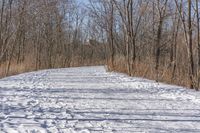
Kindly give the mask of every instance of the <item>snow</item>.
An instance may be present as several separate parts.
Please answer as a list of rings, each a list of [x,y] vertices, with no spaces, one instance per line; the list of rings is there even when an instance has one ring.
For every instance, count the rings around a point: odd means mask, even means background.
[[[0,80],[0,133],[119,133],[148,132],[152,133],[161,132],[177,132],[184,133],[193,132],[200,133],[200,93],[184,88],[176,86],[168,85],[145,79],[139,78],[129,77],[123,74],[106,72],[103,66],[97,66],[95,67],[87,67],[46,70],[22,74],[5,78]]]

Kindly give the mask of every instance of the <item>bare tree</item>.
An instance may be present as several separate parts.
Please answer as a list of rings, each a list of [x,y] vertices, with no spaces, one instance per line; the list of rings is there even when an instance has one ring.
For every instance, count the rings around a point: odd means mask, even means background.
[[[191,86],[189,87],[194,88],[194,80],[195,72],[194,67],[193,52],[193,37],[192,22],[192,4],[191,2],[193,1],[189,0],[188,1],[188,39],[189,51],[190,67],[190,71],[189,69],[190,73]]]
[[[197,27],[197,40],[198,54],[198,61],[197,72],[197,76],[198,80],[197,78],[198,82],[197,80],[198,84],[197,86],[199,89],[200,85],[199,87],[200,83],[200,69],[199,71],[200,65],[200,25],[199,10],[199,4],[198,0],[196,0],[196,13]]]
[[[158,70],[159,72],[158,68],[159,70],[160,51],[161,53],[160,47],[161,49],[160,43],[162,35],[162,31],[163,25],[166,15],[167,4],[168,0],[165,0],[163,4],[162,4],[160,0],[157,0],[158,16],[159,16],[157,33],[156,46],[156,66],[155,68],[157,72],[157,81],[159,77]]]

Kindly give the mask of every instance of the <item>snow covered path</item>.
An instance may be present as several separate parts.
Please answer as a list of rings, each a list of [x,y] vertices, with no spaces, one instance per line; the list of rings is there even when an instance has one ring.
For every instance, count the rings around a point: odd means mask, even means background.
[[[193,132],[200,133],[200,93],[195,91],[173,86],[163,84],[159,84],[148,80],[137,78],[132,78],[122,74],[113,73],[109,73],[105,71],[104,67],[98,66],[100,67],[88,67],[47,70],[22,74],[6,78],[0,80],[0,132],[17,133],[103,133],[119,133],[148,132],[156,133],[157,132],[173,132],[188,133]]]

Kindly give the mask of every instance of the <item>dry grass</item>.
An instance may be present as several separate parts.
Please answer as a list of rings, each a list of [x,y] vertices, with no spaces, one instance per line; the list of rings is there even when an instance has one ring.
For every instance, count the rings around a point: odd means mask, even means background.
[[[28,60],[19,64],[16,63],[16,61],[13,61],[10,66],[10,68],[8,74],[9,75],[6,75],[6,70],[8,63],[9,62],[5,62],[0,65],[0,78],[2,78],[6,76],[8,76],[14,75],[26,72],[33,71],[34,69],[34,68],[31,62],[29,61],[31,60]]]
[[[1,63],[0,66],[0,78],[2,78],[6,76],[9,76],[19,74],[21,73],[35,71],[36,69],[36,67],[34,61],[31,57],[27,57],[27,59],[23,62],[18,64],[17,65],[16,60],[13,60],[10,66],[10,68],[8,74],[9,75],[6,75],[6,71],[8,63],[8,62]],[[79,57],[73,58],[70,64],[70,67],[78,67],[83,66],[101,65],[105,64],[105,61],[103,60],[93,60],[89,59],[85,60],[81,60],[80,56]],[[69,66],[66,65],[66,66],[61,65],[63,61],[63,59],[57,59],[54,67],[52,68],[58,68],[69,67]],[[44,69],[48,69],[48,67],[43,64],[42,64],[40,69],[38,70]]]
[[[140,77],[147,78],[153,80],[157,80],[157,81],[167,83],[181,86],[190,87],[190,83],[188,77],[188,75],[181,72],[181,70],[177,71],[176,70],[175,77],[173,77],[172,72],[172,68],[169,66],[160,66],[158,73],[158,80],[157,79],[157,72],[155,69],[155,64],[152,60],[148,59],[146,59],[146,62],[140,61],[135,61],[134,65],[133,66],[132,75],[136,77]],[[114,71],[120,72],[124,73],[127,73],[126,62],[125,58],[124,57],[116,56],[115,59],[114,68],[111,69]],[[179,69],[185,69],[183,68],[176,68]]]

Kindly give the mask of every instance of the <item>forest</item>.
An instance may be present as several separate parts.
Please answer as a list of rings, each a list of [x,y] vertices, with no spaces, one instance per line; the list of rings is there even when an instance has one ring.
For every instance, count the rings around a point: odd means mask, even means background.
[[[192,89],[196,89],[200,88],[200,16],[199,12],[200,0],[89,0],[86,2],[74,0],[0,0],[0,77],[4,77],[20,73],[44,69],[59,68],[82,66],[106,65],[109,71],[115,71],[125,73],[131,76],[140,77],[151,79],[161,82],[169,83],[188,87]]]

